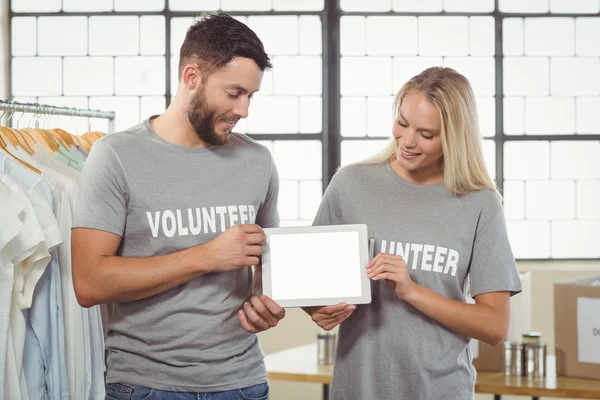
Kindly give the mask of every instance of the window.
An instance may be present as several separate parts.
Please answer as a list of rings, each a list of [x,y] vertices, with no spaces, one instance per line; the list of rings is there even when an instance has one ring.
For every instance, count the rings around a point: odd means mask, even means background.
[[[374,1],[340,0],[342,10],[340,46],[341,64],[341,164],[364,159],[378,152],[390,137],[393,94],[412,76],[432,65],[449,66],[464,74],[472,83],[477,100],[481,131],[484,138],[484,155],[490,172],[503,192],[509,235],[515,256],[520,259],[577,258],[600,258],[600,216],[594,204],[600,204],[600,119],[596,116],[600,106],[600,49],[595,38],[600,37],[600,1],[532,0],[499,0],[499,10],[494,10],[494,1],[412,0],[378,0]]]
[[[596,38],[600,37],[600,0],[271,0],[11,0],[11,96],[17,100],[117,111],[117,129],[123,129],[165,109],[177,87],[178,50],[188,27],[200,10],[224,10],[256,30],[271,57],[275,68],[267,73],[250,109],[250,117],[238,124],[238,130],[259,140],[271,150],[281,177],[280,210],[283,225],[311,224],[325,186],[338,166],[362,160],[378,152],[390,140],[393,96],[408,79],[431,65],[451,66],[468,77],[475,90],[486,164],[503,193],[509,234],[515,255],[519,259],[600,258],[600,117],[600,49]],[[103,121],[82,121],[62,116],[61,123],[73,125],[73,129],[102,128]]]
[[[254,1],[226,0],[157,0],[52,0],[48,1],[11,0],[13,16],[11,20],[12,98],[19,101],[116,111],[116,130],[123,130],[154,114],[161,113],[177,88],[178,54],[187,29],[200,10],[220,10],[230,12],[253,29],[261,38],[274,66],[272,71],[266,72],[261,90],[253,101],[248,119],[240,122],[236,130],[256,137],[271,150],[277,165],[281,181],[280,206],[282,225],[308,225],[312,222],[321,198],[323,186],[322,148],[323,112],[322,89],[323,85],[321,17],[318,12],[323,9],[323,0],[258,0]],[[54,122],[75,132],[91,129],[107,130],[106,120],[86,121],[80,118],[55,117]],[[244,15],[245,12],[264,12],[264,15]],[[167,40],[170,44],[171,54],[166,54]],[[178,12],[177,17],[170,15],[169,10]]]
[[[492,17],[416,16],[352,16],[341,17],[341,127],[342,137],[341,152],[342,164],[358,161],[378,152],[390,137],[393,117],[392,107],[394,96],[404,82],[428,67],[436,65],[453,67],[467,76],[473,85],[477,100],[482,134],[488,138],[495,135],[494,36],[494,21]],[[495,165],[494,141],[486,141],[484,146],[487,164],[492,170]],[[442,1],[414,2],[415,7],[435,6]],[[364,71],[379,71],[367,75]],[[404,7],[411,2],[403,2]]]
[[[522,258],[599,258],[600,219],[598,213],[589,207],[600,200],[600,143],[598,139],[600,124],[597,114],[600,104],[600,50],[595,39],[600,32],[600,18],[584,17],[524,17],[503,20],[504,114],[504,132],[508,137],[504,144],[504,183],[505,205],[508,227],[515,253]],[[589,2],[576,2],[570,7],[565,1],[550,1],[550,11],[564,13],[598,12],[597,7],[589,7]],[[503,6],[512,11],[529,12],[548,12],[548,2],[527,2],[529,8],[519,9],[526,3],[505,1]]]
[[[150,115],[162,112],[165,108],[165,17],[161,15],[91,15],[56,16],[42,8],[31,16],[21,16],[17,14],[11,19],[12,79],[12,97],[18,101],[34,101],[42,103],[85,108],[99,108],[117,111],[116,130],[126,129]],[[86,2],[65,2],[63,11],[98,11],[103,2],[89,2],[92,9],[87,9]],[[106,130],[106,120],[95,120],[90,122],[93,129]],[[12,4],[13,12],[33,3],[14,0]],[[79,8],[75,10],[68,8],[70,4]],[[115,8],[121,3],[134,4],[116,1]],[[150,6],[152,2],[138,2]]]

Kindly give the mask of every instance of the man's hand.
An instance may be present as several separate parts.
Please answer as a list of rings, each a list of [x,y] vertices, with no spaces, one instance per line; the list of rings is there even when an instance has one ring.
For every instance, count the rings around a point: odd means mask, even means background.
[[[284,318],[285,314],[285,309],[276,304],[270,297],[264,295],[260,297],[252,296],[249,301],[244,304],[243,309],[238,311],[238,317],[244,330],[250,333],[256,333],[267,330],[277,325],[280,320]]]
[[[332,329],[349,317],[356,308],[356,305],[349,305],[345,303],[337,303],[339,304],[322,307],[305,307],[303,308],[311,317],[314,322],[323,329],[327,331]]]
[[[207,264],[213,266],[215,272],[220,271],[228,271],[258,264],[262,251],[262,246],[266,243],[266,238],[264,232],[258,225],[252,224],[240,224],[232,227],[214,239],[203,245],[206,251],[199,254],[200,257],[206,257]]]

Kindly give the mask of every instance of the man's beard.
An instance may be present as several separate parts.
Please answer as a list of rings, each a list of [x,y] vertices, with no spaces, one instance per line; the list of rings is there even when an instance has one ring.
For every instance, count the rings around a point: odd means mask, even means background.
[[[210,108],[208,105],[204,91],[199,91],[197,95],[193,96],[190,101],[187,112],[189,121],[200,139],[209,145],[220,146],[224,145],[229,141],[230,135],[229,131],[226,135],[219,135],[215,130],[215,125],[217,118],[215,110]]]

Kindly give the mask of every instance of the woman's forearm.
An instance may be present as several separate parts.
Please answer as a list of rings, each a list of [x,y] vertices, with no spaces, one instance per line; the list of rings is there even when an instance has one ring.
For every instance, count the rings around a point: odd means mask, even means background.
[[[509,307],[505,303],[509,303],[509,292],[496,292],[479,295],[476,304],[468,304],[446,298],[431,290],[419,285],[415,284],[413,288],[409,291],[403,300],[410,304],[419,311],[440,324],[458,333],[487,343],[494,346],[501,344],[507,335],[510,314]]]

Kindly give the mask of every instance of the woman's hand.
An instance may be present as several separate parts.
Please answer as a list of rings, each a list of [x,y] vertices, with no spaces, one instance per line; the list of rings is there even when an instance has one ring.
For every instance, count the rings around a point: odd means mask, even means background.
[[[345,303],[337,303],[339,304],[322,307],[303,307],[304,311],[309,314],[314,322],[323,329],[327,331],[332,329],[349,317],[356,308],[356,305],[349,305]]]
[[[395,293],[400,299],[404,300],[415,286],[415,284],[410,277],[406,263],[401,256],[384,253],[380,253],[367,264],[367,274],[369,278],[376,281],[379,280],[386,280],[393,289]]]

